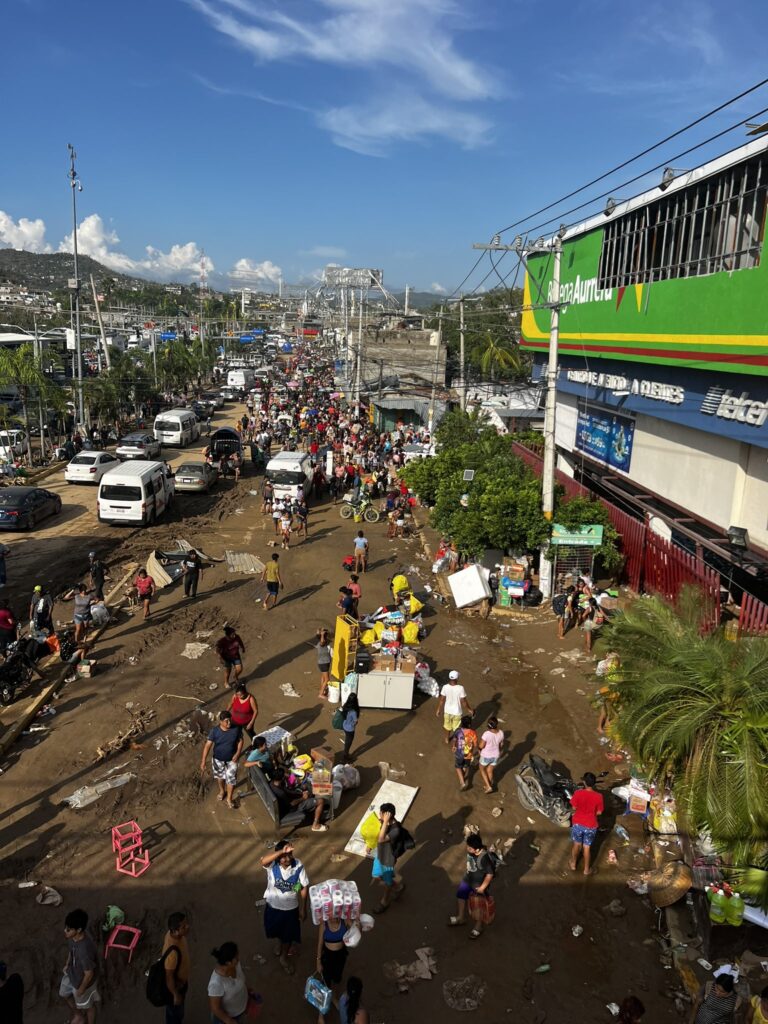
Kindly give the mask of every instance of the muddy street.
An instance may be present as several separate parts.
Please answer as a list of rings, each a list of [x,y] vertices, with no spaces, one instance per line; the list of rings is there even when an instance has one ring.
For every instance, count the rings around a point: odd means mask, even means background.
[[[235,626],[246,644],[243,677],[259,705],[257,731],[275,723],[292,732],[301,751],[326,743],[341,751],[341,739],[331,727],[331,706],[318,700],[314,631],[334,623],[344,556],[350,554],[357,527],[326,503],[310,507],[309,539],[279,553],[285,589],[275,610],[263,611],[264,588],[255,577],[228,572],[226,561],[204,570],[197,600],[185,600],[179,583],[161,591],[146,623],[135,609],[122,609],[95,646],[96,673],[64,686],[44,730],[24,737],[6,756],[0,783],[3,926],[2,951],[33,989],[25,1020],[44,1024],[65,1014],[56,994],[65,953],[62,926],[64,912],[81,905],[96,923],[114,903],[143,934],[132,961],[113,952],[103,966],[101,1019],[119,1024],[162,1017],[144,998],[144,972],[158,954],[168,912],[182,909],[189,915],[193,970],[185,1020],[193,1024],[209,1020],[206,985],[213,963],[208,950],[230,939],[238,943],[249,984],[264,995],[263,1020],[312,1021],[316,1016],[302,997],[304,981],[314,968],[315,930],[307,923],[294,977],[285,976],[265,938],[261,907],[265,877],[259,861],[277,837],[260,799],[240,775],[238,808],[231,810],[217,800],[212,779],[199,773],[201,749],[211,718],[229,703],[214,645],[225,623]],[[474,619],[429,600],[422,652],[440,685],[457,668],[480,725],[497,713],[509,750],[498,770],[498,793],[486,795],[476,774],[467,792],[460,792],[433,698],[418,693],[412,712],[363,709],[353,750],[362,786],[345,794],[327,834],[302,828],[292,837],[312,883],[331,876],[356,880],[367,911],[379,900],[370,883],[371,863],[342,850],[381,782],[380,761],[388,761],[418,793],[405,820],[417,843],[400,864],[407,891],[349,956],[347,973],[362,976],[373,1021],[404,1024],[437,1011],[454,1017],[443,998],[443,982],[476,974],[485,988],[481,1012],[488,1021],[516,1020],[540,1024],[567,1016],[577,1021],[611,1020],[606,1005],[636,992],[654,1022],[677,1016],[665,991],[671,976],[660,962],[651,906],[625,888],[627,874],[645,864],[638,821],[631,846],[618,850],[619,865],[609,865],[610,831],[599,833],[595,878],[568,871],[569,833],[520,807],[512,771],[533,749],[566,767],[575,776],[607,768],[588,697],[596,685],[576,635],[559,644],[552,617]],[[83,575],[90,547],[111,564],[113,581],[130,562],[144,563],[149,550],[183,539],[216,558],[230,550],[270,558],[275,534],[255,492],[258,478],[248,476],[208,497],[180,496],[171,517],[150,531],[50,527],[32,539],[13,539],[21,547],[9,593],[14,601],[40,572],[57,589]],[[477,942],[468,941],[468,929],[446,927],[465,862],[463,829],[476,824],[485,840],[509,849],[494,882],[497,918]],[[418,593],[432,580],[420,537],[387,541],[383,524],[369,527],[371,571],[362,578],[361,610],[371,610],[388,600],[387,577],[404,565]],[[109,828],[130,818],[139,822],[148,841],[150,868],[138,879],[116,873]],[[382,968],[389,961],[410,963],[422,946],[433,947],[439,973],[401,993]],[[79,811],[62,804],[78,787],[128,772],[136,777]],[[63,895],[62,908],[36,904],[36,888],[17,888],[27,880],[51,886]],[[145,724],[125,750],[100,755],[137,721]],[[604,908],[618,898],[627,912],[615,916]]]

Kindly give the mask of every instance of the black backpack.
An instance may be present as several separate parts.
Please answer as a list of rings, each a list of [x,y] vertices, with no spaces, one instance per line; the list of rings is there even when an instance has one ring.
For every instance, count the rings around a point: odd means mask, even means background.
[[[564,594],[557,594],[552,601],[552,611],[558,616],[562,616],[565,611],[567,603],[567,596]]]
[[[147,999],[153,1006],[160,1007],[170,1005],[172,998],[166,982],[166,976],[165,961],[169,954],[174,951],[181,957],[181,950],[175,946],[170,946],[150,967],[147,973],[146,994]]]
[[[393,855],[396,861],[406,852],[415,847],[415,841],[410,833],[402,824],[398,823],[398,830],[390,844],[392,849]]]

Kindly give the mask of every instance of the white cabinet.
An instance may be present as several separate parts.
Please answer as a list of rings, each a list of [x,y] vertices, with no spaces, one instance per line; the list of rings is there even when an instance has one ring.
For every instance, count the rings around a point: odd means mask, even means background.
[[[414,674],[391,671],[373,671],[360,674],[358,680],[357,696],[361,707],[392,709],[411,709],[413,704]]]

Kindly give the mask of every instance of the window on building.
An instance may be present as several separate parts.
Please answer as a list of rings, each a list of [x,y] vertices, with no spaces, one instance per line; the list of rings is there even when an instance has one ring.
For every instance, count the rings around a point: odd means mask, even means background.
[[[612,288],[675,278],[697,276],[756,267],[759,263],[764,232],[768,183],[768,154],[762,154],[634,210],[608,224],[605,229],[599,269],[598,288]]]

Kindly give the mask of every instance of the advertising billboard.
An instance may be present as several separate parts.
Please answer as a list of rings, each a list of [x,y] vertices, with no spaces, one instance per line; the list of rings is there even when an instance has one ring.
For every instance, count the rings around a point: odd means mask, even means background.
[[[634,432],[634,421],[627,417],[604,411],[579,409],[577,422],[575,447],[593,459],[625,473],[629,473]]]

